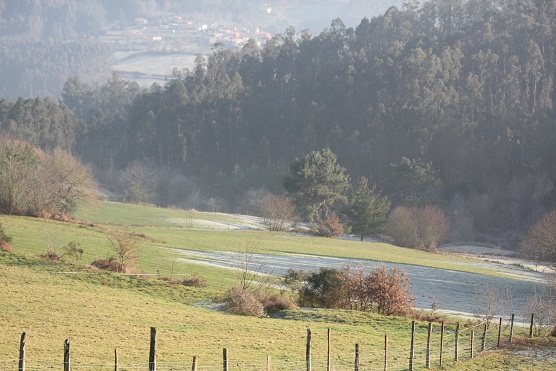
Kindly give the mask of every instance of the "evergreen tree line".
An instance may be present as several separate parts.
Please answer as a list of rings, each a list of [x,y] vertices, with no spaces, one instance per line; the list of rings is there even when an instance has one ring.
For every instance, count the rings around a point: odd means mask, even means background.
[[[419,7],[417,1],[407,0],[400,9],[393,7],[379,17],[364,18],[356,28],[347,28],[339,18],[317,36],[291,27],[259,47],[254,41],[235,51],[215,45],[211,54],[197,57],[193,71],[176,69],[167,82],[144,90],[115,76],[104,85],[94,89],[74,77],[64,84],[63,103],[74,111],[79,123],[72,151],[101,170],[122,170],[131,163],[146,162],[157,168],[172,169],[187,177],[197,177],[202,193],[227,200],[230,209],[238,209],[243,192],[250,188],[266,187],[279,193],[280,179],[293,159],[314,150],[330,147],[353,180],[365,176],[397,205],[438,204],[453,217],[453,229],[463,231],[461,238],[523,230],[555,205],[556,131],[553,105],[555,88],[556,2],[541,0],[429,0]]]

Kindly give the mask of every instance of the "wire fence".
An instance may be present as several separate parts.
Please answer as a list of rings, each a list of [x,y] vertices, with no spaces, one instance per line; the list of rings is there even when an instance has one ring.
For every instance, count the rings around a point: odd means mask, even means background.
[[[460,326],[459,324],[429,323],[426,329],[422,324],[416,327],[413,321],[410,339],[390,339],[385,335],[383,344],[367,344],[363,347],[354,343],[353,352],[336,353],[331,343],[329,329],[327,349],[313,349],[311,330],[308,329],[305,357],[282,357],[273,359],[271,355],[248,358],[235,354],[229,354],[226,348],[223,349],[221,361],[203,361],[194,356],[187,360],[170,362],[163,359],[157,359],[156,340],[156,329],[151,327],[151,336],[149,360],[120,362],[118,356],[119,350],[115,350],[113,363],[105,364],[71,362],[69,340],[64,341],[64,354],[45,359],[26,358],[26,333],[21,334],[19,358],[0,359],[0,370],[38,371],[53,370],[92,370],[129,371],[133,370],[166,371],[208,371],[217,370],[221,371],[268,370],[308,371],[371,370],[414,370],[447,365],[477,356],[483,351],[494,350],[507,345],[517,338],[531,337],[536,334],[533,314],[530,324],[515,323],[513,314],[509,319],[503,319]]]

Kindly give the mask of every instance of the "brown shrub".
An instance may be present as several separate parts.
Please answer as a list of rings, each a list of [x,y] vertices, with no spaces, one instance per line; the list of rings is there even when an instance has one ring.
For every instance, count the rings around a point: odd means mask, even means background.
[[[370,275],[365,278],[368,280],[367,286],[373,302],[375,303],[378,313],[388,315],[405,315],[412,309],[415,299],[409,288],[409,280],[404,271],[393,268],[387,270],[385,266],[374,268]]]
[[[295,303],[290,296],[286,295],[281,295],[276,294],[269,296],[265,296],[262,301],[263,301],[264,310],[269,314],[278,312],[284,310],[294,309],[297,307]]]
[[[207,285],[206,280],[205,280],[201,278],[196,275],[192,275],[194,276],[180,280],[180,283],[184,285],[184,286],[197,287],[206,287]]]
[[[56,252],[50,251],[48,252],[40,255],[41,258],[46,260],[53,261],[60,261],[61,259],[61,258]]]
[[[434,206],[427,206],[423,208],[410,208],[401,206],[397,208],[390,214],[387,226],[387,232],[399,246],[407,247],[431,251],[435,251],[438,243],[446,238],[450,228],[448,219],[442,210]]]
[[[120,265],[118,261],[117,261],[112,257],[108,258],[99,258],[94,260],[91,264],[94,267],[99,269],[108,271],[113,272],[118,272],[120,268]],[[127,273],[129,272],[124,272]]]
[[[336,213],[332,213],[330,216],[321,218],[317,220],[316,225],[317,223],[317,228],[315,232],[316,235],[326,237],[333,237],[342,234],[344,231],[344,227]]]
[[[11,242],[12,238],[5,233],[2,223],[0,223],[0,249],[1,251],[5,251],[12,252],[12,249],[8,242]]]
[[[0,251],[14,252],[10,245],[6,242],[4,241],[0,241]]]
[[[267,316],[263,305],[258,296],[254,293],[240,287],[233,287],[227,291],[226,305],[227,311],[233,314],[261,317]]]
[[[348,267],[344,271],[343,292],[345,292],[347,300],[343,301],[346,309],[352,309],[364,311],[370,310],[374,307],[378,313],[386,315],[405,315],[409,313],[413,307],[414,299],[413,295],[409,288],[409,280],[404,271],[393,268],[387,270],[383,265],[374,269],[367,275],[361,267],[353,270]]]

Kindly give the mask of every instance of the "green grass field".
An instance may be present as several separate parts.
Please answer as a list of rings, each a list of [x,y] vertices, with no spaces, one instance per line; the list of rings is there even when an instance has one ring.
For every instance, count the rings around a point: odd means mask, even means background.
[[[61,368],[64,339],[71,339],[73,369],[113,370],[114,348],[119,350],[120,370],[147,369],[150,327],[157,327],[158,370],[181,370],[191,367],[192,356],[198,356],[200,369],[222,369],[222,348],[228,348],[231,369],[244,370],[265,369],[267,356],[271,356],[274,370],[304,370],[307,327],[312,331],[313,369],[323,369],[326,361],[327,333],[331,329],[332,364],[336,370],[353,369],[355,343],[359,344],[361,355],[361,369],[382,368],[384,335],[389,335],[389,370],[407,369],[411,323],[410,319],[380,316],[372,313],[331,310],[294,310],[281,314],[279,318],[255,318],[229,315],[200,304],[218,297],[237,282],[236,271],[178,261],[173,248],[231,251],[240,251],[247,246],[254,246],[262,253],[280,254],[284,252],[365,258],[385,261],[412,262],[429,266],[466,268],[457,264],[461,259],[448,255],[433,255],[386,245],[329,239],[307,238],[281,233],[258,231],[198,229],[193,225],[202,220],[235,224],[239,221],[233,216],[103,202],[98,208],[79,212],[78,218],[87,224],[68,223],[24,217],[0,216],[0,222],[12,240],[13,253],[0,252],[0,370],[16,369],[20,336],[24,330],[27,334],[27,368],[34,370]],[[458,364],[452,362],[454,328],[450,324],[446,331],[445,369],[539,370],[555,368],[554,358],[537,359],[508,349],[487,353],[470,362],[463,353]],[[98,272],[87,267],[95,258],[111,256],[111,247],[107,239],[114,230],[133,231],[147,236],[141,245],[139,271],[154,275],[142,277]],[[48,242],[55,248],[75,240],[84,251],[83,257],[75,265],[45,261],[37,256],[46,252]],[[195,288],[172,284],[155,277],[196,274],[207,281],[207,287]],[[416,337],[416,369],[424,369],[424,352],[428,323],[418,322]],[[433,338],[432,366],[438,366],[439,331],[436,323]],[[467,345],[470,328],[462,332],[462,353]],[[552,340],[543,340],[542,350],[556,348]],[[489,343],[493,344],[495,335],[491,332]],[[516,336],[523,336],[525,330],[521,329]]]

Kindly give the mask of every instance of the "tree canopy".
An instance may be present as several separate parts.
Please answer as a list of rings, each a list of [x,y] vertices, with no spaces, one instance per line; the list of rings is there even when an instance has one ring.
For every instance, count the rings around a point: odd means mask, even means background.
[[[351,228],[351,232],[360,236],[362,242],[364,237],[381,231],[386,222],[386,215],[390,209],[390,202],[387,197],[380,195],[375,186],[369,189],[368,181],[366,177],[361,177],[351,193],[346,212]]]
[[[336,156],[330,149],[326,148],[321,151],[313,151],[301,158],[293,161],[290,166],[290,174],[284,178],[284,187],[288,193],[292,196],[297,207],[301,214],[314,223],[320,219],[327,219],[329,213],[339,206],[339,203],[347,202],[347,191],[349,187],[349,176],[345,173],[345,169],[338,164]]]

